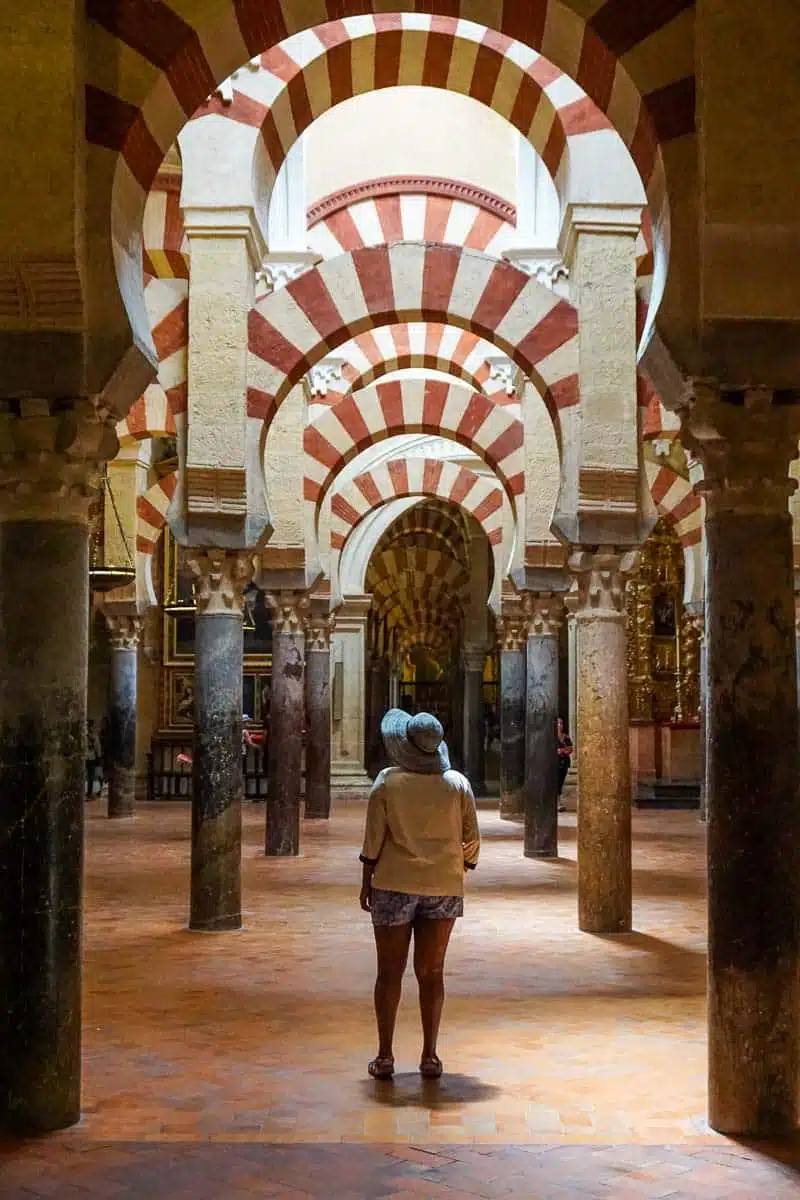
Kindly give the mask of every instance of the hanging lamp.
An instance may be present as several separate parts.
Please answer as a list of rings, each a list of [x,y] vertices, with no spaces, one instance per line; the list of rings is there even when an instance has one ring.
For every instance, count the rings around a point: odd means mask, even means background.
[[[89,571],[89,587],[92,592],[104,593],[134,583],[136,576],[136,572],[129,546],[118,511],[107,470],[103,472],[104,490],[108,494],[127,559],[127,565],[115,565],[91,563]]]

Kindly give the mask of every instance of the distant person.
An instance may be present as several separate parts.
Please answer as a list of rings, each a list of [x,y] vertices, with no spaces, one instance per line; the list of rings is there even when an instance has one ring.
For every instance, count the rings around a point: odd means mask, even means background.
[[[424,1078],[438,1078],[444,1069],[437,1053],[437,1040],[444,998],[443,967],[454,921],[463,914],[464,873],[477,865],[480,841],[474,797],[468,779],[452,769],[440,722],[428,712],[413,716],[393,708],[382,718],[381,731],[390,766],[379,773],[370,792],[361,858],[363,869],[360,903],[363,910],[372,913],[378,968],[374,997],[378,1034],[378,1053],[368,1066],[370,1076],[385,1081],[394,1075],[393,1037],[412,932],[414,941],[414,970],[417,978],[423,1038],[420,1072]]]
[[[573,742],[565,730],[563,717],[558,717],[556,735],[558,763],[558,796],[560,800],[565,780],[569,771],[571,762],[571,756],[573,752]],[[565,806],[559,802],[559,811],[566,811]]]

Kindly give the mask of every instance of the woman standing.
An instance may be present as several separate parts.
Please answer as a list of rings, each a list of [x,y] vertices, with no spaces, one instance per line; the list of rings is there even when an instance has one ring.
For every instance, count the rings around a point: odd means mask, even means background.
[[[377,951],[378,969],[374,997],[379,1041],[377,1057],[367,1065],[371,1077],[388,1080],[394,1075],[393,1037],[412,932],[414,939],[414,970],[418,981],[423,1040],[420,1071],[425,1078],[439,1078],[443,1068],[436,1051],[444,994],[443,970],[446,952],[455,919],[463,915],[463,873],[477,865],[480,842],[475,803],[470,785],[465,777],[451,768],[440,722],[428,712],[413,716],[394,708],[384,715],[380,730],[392,765],[379,773],[370,793],[362,854],[363,874],[360,901],[362,909],[371,913]]]

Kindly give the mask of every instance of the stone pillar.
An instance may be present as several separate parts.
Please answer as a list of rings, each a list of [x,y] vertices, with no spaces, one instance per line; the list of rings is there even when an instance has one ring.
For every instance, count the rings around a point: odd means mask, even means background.
[[[594,552],[575,551],[568,563],[578,582],[577,635],[578,673],[578,898],[580,930],[592,933],[629,933],[632,922],[631,846],[631,792],[624,600],[624,576],[633,567],[634,553],[619,554],[608,546]]]
[[[301,591],[282,591],[267,596],[273,612],[272,657],[272,681],[269,738],[268,787],[266,816],[265,855],[270,856],[298,856],[300,841],[300,805],[302,774],[302,746],[305,717],[304,669],[305,647],[304,620],[308,599]]]
[[[577,588],[575,584],[563,597],[567,628],[568,658],[568,698],[567,731],[572,740],[575,752],[577,750],[578,673],[577,652],[577,626],[576,615],[578,603],[578,595]],[[572,767],[574,768],[574,753]]]
[[[563,613],[563,603],[560,597],[550,593],[528,593],[523,597],[527,626],[527,663],[525,741],[526,745],[524,791],[524,855],[533,858],[556,858],[558,853],[558,769],[556,724],[558,715],[558,636]]]
[[[347,794],[365,793],[371,785],[365,766],[366,700],[365,693],[366,663],[366,623],[371,604],[371,595],[346,597],[336,612],[336,621],[333,637],[333,671],[341,678],[339,704],[333,714],[331,775],[334,793]]]
[[[389,706],[389,668],[385,655],[376,655],[371,659],[370,670],[368,739],[367,767],[370,775],[375,776],[385,761],[385,757],[380,729],[382,719]]]
[[[509,613],[498,621],[497,629],[500,648],[500,724],[501,744],[500,767],[500,816],[505,819],[520,819],[524,812],[523,791],[525,772],[526,649],[526,632],[519,613]]]
[[[706,500],[706,622],[708,682],[707,763],[709,948],[708,969],[709,1122],[714,1129],[732,1135],[766,1137],[788,1133],[797,1126],[800,1109],[800,810],[798,799],[798,726],[791,523],[787,500],[796,483],[789,478],[789,462],[797,457],[800,409],[787,403],[773,404],[772,393],[763,388],[731,392],[697,381],[691,405],[683,415],[681,439],[703,463],[704,479],[698,486]]]
[[[306,819],[325,819],[330,816],[331,798],[331,712],[330,698],[331,618],[328,611],[313,611],[309,617],[306,632],[305,700],[306,708],[305,797],[304,815]]]
[[[243,788],[242,743],[243,589],[253,574],[252,556],[218,549],[193,550],[188,557],[195,579],[196,612],[195,625],[194,715],[191,875],[189,929],[199,931],[221,931],[241,928],[241,809]]]
[[[463,748],[464,772],[469,780],[476,796],[485,791],[484,766],[485,727],[483,705],[483,684],[486,656],[486,647],[465,646],[462,656],[464,674],[463,703]]]
[[[18,1133],[38,1134],[70,1126],[80,1118],[81,1050],[81,938],[88,628],[88,513],[97,463],[115,453],[115,432],[87,401],[0,400],[0,578],[3,596],[0,626],[0,992],[0,1128]]]
[[[108,818],[133,817],[135,810],[135,785],[137,706],[137,672],[140,620],[136,615],[116,613],[106,610],[111,652],[109,723],[110,765],[108,788]]]

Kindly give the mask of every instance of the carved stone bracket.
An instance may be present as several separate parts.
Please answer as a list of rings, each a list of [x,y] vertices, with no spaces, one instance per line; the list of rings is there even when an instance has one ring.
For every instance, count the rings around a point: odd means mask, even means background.
[[[626,576],[633,570],[637,555],[635,551],[618,552],[614,547],[600,547],[594,551],[576,550],[571,553],[568,562],[568,567],[575,577],[578,587],[578,604],[576,614],[577,618],[601,618],[623,620],[625,600],[625,588]]]
[[[498,645],[501,652],[517,652],[524,651],[527,637],[527,627],[521,615],[517,614],[500,616],[496,623]]]
[[[756,387],[740,391],[725,390],[714,380],[695,380],[685,406],[681,410],[681,441],[702,464],[704,478],[695,485],[695,490],[706,498],[708,519],[722,512],[734,512],[742,515],[786,513],[788,500],[798,483],[789,477],[789,463],[798,456],[798,439],[800,435],[800,405],[776,403],[771,389]]]
[[[560,629],[564,613],[564,604],[562,596],[556,593],[540,592],[528,592],[523,594],[523,612],[528,637],[533,636],[546,636],[557,637]]]
[[[59,520],[88,522],[90,504],[96,497],[102,463],[114,456],[118,448],[114,419],[104,408],[87,399],[77,399],[67,402],[48,399],[25,398],[17,400],[0,400],[0,520]]]
[[[105,614],[112,650],[127,651],[137,650],[141,633],[141,619],[136,615],[132,614],[110,613],[107,610]]]
[[[254,572],[253,555],[214,548],[188,550],[187,559],[195,579],[195,595],[198,615],[235,615],[243,613],[243,593]]]
[[[273,634],[296,635],[304,631],[307,621],[307,614],[310,602],[306,593],[298,591],[286,591],[267,593],[266,600],[272,610],[273,618]]]

